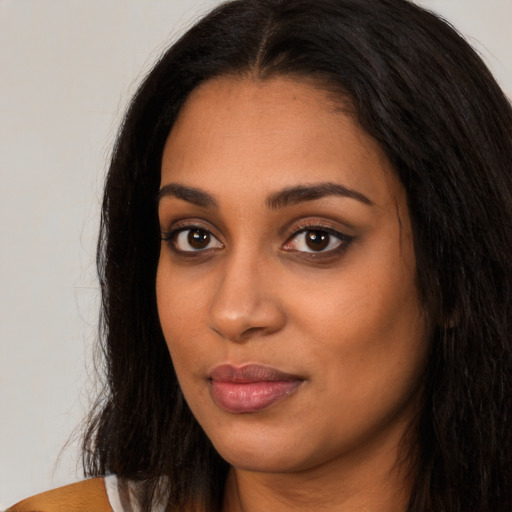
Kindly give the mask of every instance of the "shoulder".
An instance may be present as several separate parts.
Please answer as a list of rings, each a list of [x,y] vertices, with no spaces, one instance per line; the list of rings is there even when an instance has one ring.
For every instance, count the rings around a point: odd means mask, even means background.
[[[104,478],[99,477],[86,480],[80,482],[42,493],[22,501],[7,510],[7,512],[112,512],[105,485]]]

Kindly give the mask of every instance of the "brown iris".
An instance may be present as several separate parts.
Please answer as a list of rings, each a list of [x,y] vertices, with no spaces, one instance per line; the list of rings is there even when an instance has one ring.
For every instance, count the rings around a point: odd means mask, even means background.
[[[190,230],[188,234],[188,244],[195,249],[202,249],[206,248],[209,244],[211,239],[210,234],[206,231],[199,229]]]
[[[307,246],[314,251],[320,251],[324,249],[328,246],[330,240],[330,236],[327,232],[319,230],[310,230],[305,233],[305,241]]]

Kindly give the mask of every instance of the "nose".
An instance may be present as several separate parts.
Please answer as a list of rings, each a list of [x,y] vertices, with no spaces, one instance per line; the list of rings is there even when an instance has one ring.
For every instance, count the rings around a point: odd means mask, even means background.
[[[253,255],[240,253],[228,257],[221,271],[217,290],[213,297],[209,311],[209,320],[210,328],[225,339],[237,342],[243,342],[254,337],[263,336],[275,333],[284,327],[286,320],[285,313],[279,300],[275,281],[267,263]]]

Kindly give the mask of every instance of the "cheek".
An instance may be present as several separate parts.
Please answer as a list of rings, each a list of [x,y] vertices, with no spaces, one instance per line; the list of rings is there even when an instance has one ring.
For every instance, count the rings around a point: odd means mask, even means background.
[[[158,313],[163,333],[169,348],[185,334],[185,330],[186,320],[185,315],[187,310],[182,295],[186,296],[189,294],[182,294],[176,291],[181,289],[177,287],[178,285],[172,277],[172,273],[167,270],[167,266],[162,262],[163,256],[161,256],[157,272],[156,287],[156,293]]]
[[[326,391],[344,389],[347,397],[352,395],[354,407],[370,399],[372,403],[384,394],[388,387],[396,390],[398,394],[407,393],[422,372],[427,350],[426,322],[418,298],[414,275],[415,269],[393,264],[384,258],[372,257],[350,266],[350,272],[340,272],[336,279],[324,279],[315,287],[308,287],[308,293],[298,287],[289,295],[294,299],[288,305],[297,321],[299,337],[303,343],[303,350],[308,352],[308,364],[313,368],[322,367],[322,384]],[[392,261],[404,262],[390,251]]]
[[[347,267],[346,271],[342,269],[334,275],[328,274],[314,281],[296,280],[294,284],[288,286],[288,310],[308,331],[315,332],[318,339],[342,340],[360,342],[364,340],[378,344],[379,340],[386,339],[394,332],[411,330],[415,332],[421,311],[417,295],[413,269],[405,271],[403,267],[395,269],[386,259],[367,258]]]
[[[200,287],[200,280],[192,274],[178,270],[172,268],[172,263],[166,250],[163,248],[157,270],[156,283],[156,293],[158,312],[161,325],[165,335],[167,331],[178,333],[188,325],[188,327],[194,327],[195,323],[189,323],[189,316],[197,310],[198,303],[203,300],[205,294],[199,293]]]
[[[187,378],[187,374],[193,374],[200,369],[197,361],[203,361],[209,350],[208,342],[204,335],[204,312],[209,300],[205,292],[208,287],[204,280],[178,272],[172,272],[166,263],[165,254],[158,267],[156,283],[156,292],[158,311],[161,327],[174,364],[175,369],[180,381]]]

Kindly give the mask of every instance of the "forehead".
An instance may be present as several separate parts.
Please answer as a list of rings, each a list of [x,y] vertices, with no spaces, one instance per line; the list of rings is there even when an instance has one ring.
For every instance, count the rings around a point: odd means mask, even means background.
[[[226,76],[207,81],[193,91],[183,107],[166,143],[162,161],[162,184],[177,180],[191,186],[199,186],[222,194],[222,190],[247,188],[255,194],[263,185],[277,189],[302,183],[325,181],[338,182],[356,189],[362,189],[378,203],[388,202],[390,192],[396,195],[398,181],[378,143],[359,127],[353,116],[347,113],[341,98],[338,104],[332,94],[307,82],[282,77],[265,80]]]

